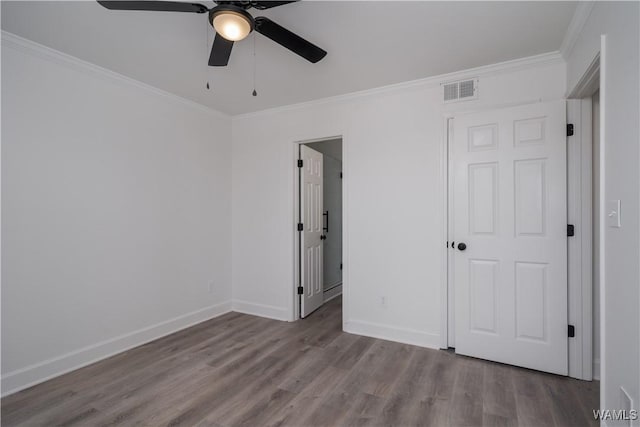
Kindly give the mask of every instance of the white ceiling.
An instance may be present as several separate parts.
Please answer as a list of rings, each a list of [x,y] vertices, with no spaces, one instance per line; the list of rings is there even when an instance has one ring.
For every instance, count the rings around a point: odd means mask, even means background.
[[[253,97],[253,35],[235,44],[228,67],[220,68],[207,67],[209,48],[213,34],[205,14],[123,11],[109,11],[93,1],[1,2],[2,29],[226,113],[237,114],[313,100],[558,50],[577,4],[573,2],[496,2],[304,1],[264,11],[250,10],[254,16],[264,15],[327,50],[329,54],[317,64],[311,64],[259,34],[255,36],[257,65],[257,97]],[[208,8],[213,6],[212,1],[202,1]],[[208,79],[211,90],[205,88]]]

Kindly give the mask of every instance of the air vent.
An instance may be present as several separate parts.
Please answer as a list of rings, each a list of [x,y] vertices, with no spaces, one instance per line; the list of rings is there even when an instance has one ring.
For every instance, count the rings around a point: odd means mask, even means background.
[[[476,99],[477,97],[477,78],[468,80],[446,83],[443,84],[443,98],[445,103],[467,100]]]
[[[444,87],[444,100],[445,102],[449,101],[456,100],[459,98],[459,83],[455,83],[445,84]]]

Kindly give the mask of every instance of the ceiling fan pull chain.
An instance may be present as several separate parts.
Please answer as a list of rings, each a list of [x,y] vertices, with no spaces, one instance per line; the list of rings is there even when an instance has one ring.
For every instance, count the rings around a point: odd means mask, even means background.
[[[257,96],[256,85],[256,40],[255,31],[253,34],[253,89],[252,96],[256,97]]]
[[[209,53],[209,25],[207,21],[205,21],[205,58]],[[209,76],[209,68],[208,66],[205,68],[206,72],[206,89],[210,91]]]

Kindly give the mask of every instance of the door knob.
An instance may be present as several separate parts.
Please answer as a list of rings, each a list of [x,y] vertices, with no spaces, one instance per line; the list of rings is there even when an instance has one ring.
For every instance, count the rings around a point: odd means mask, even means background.
[[[325,235],[321,235],[320,238],[321,240],[325,240],[326,238],[326,236]]]
[[[466,244],[464,243],[459,243],[457,247],[459,249],[457,250],[464,251],[466,248]]]

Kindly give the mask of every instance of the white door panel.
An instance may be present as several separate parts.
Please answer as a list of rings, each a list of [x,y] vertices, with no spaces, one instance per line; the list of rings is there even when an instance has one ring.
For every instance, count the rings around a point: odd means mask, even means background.
[[[323,226],[322,222],[323,202],[323,155],[305,145],[301,145],[300,153],[303,164],[301,171],[301,191],[303,231],[301,241],[302,252],[301,257],[301,272],[303,292],[301,299],[301,317],[305,317],[322,305],[323,301]]]
[[[454,118],[452,155],[453,181],[453,215],[452,239],[455,243],[453,276],[455,291],[455,334],[456,352],[486,359],[566,375],[568,371],[567,303],[566,184],[566,138],[565,101],[558,101],[465,115]],[[466,251],[457,249],[459,243],[467,244]]]

